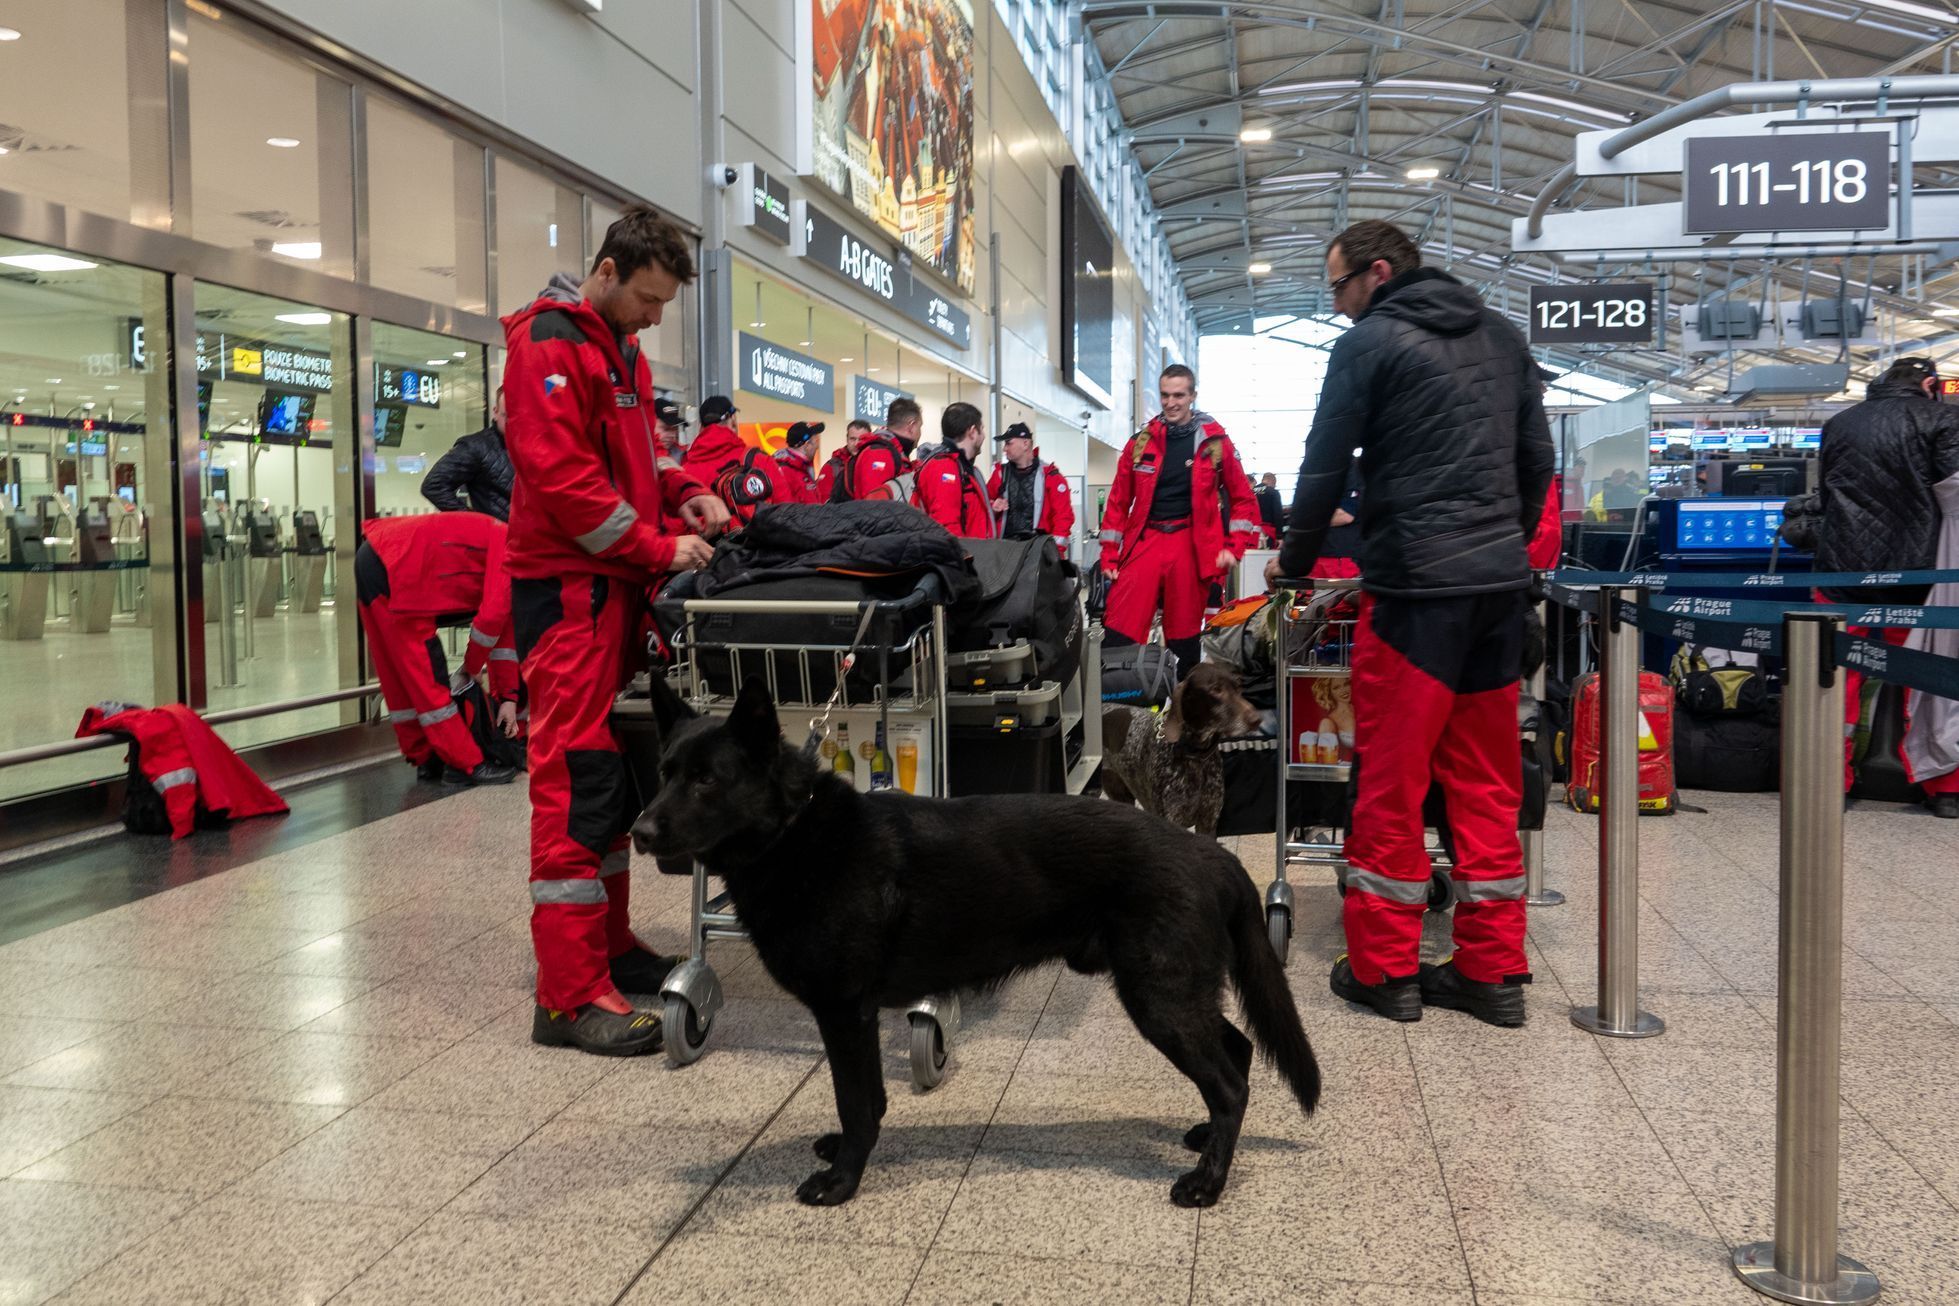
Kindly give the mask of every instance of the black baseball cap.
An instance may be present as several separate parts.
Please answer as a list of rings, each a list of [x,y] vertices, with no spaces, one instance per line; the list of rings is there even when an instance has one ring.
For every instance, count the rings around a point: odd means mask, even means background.
[[[661,397],[654,400],[654,410],[656,419],[660,424],[683,430],[688,424],[679,405],[673,399]]]
[[[826,425],[822,422],[813,422],[798,421],[789,426],[785,434],[785,444],[791,448],[796,448],[806,443],[824,430]]]
[[[994,438],[996,442],[1002,442],[1017,437],[1033,440],[1033,433],[1028,425],[1023,422],[1015,422],[999,433]]]
[[[706,398],[700,406],[700,419],[703,425],[721,424],[738,411],[731,399],[726,396],[714,395]]]

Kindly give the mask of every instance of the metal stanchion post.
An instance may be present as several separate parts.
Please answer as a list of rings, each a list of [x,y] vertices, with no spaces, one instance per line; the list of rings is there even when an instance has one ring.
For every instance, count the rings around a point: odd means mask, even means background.
[[[1842,925],[1842,735],[1845,689],[1836,667],[1833,645],[1841,617],[1793,612],[1784,618],[1786,677],[1782,721],[1775,1224],[1773,1241],[1738,1247],[1732,1255],[1736,1273],[1752,1288],[1778,1300],[1800,1303],[1865,1303],[1879,1296],[1879,1279],[1864,1266],[1838,1252]]]
[[[229,688],[238,686],[238,654],[231,596],[229,542],[220,544],[220,554],[215,571],[218,579],[219,631],[221,672],[220,688]]]
[[[1637,626],[1619,621],[1617,604],[1632,591],[1606,586],[1599,592],[1600,676],[1602,799],[1599,832],[1599,957],[1597,1006],[1573,1007],[1570,1018],[1575,1025],[1598,1035],[1644,1039],[1664,1032],[1663,1020],[1638,1008],[1638,852],[1639,634]]]
[[[1543,833],[1541,829],[1521,831],[1521,847],[1526,878],[1525,901],[1529,907],[1549,907],[1563,904],[1566,898],[1562,893],[1545,887],[1543,861]],[[1529,690],[1536,706],[1540,733],[1547,727],[1544,706],[1547,680],[1546,667],[1541,663],[1530,679]],[[1545,614],[1545,605],[1540,603],[1537,607],[1541,627]],[[1546,775],[1545,782],[1548,788],[1549,779]]]

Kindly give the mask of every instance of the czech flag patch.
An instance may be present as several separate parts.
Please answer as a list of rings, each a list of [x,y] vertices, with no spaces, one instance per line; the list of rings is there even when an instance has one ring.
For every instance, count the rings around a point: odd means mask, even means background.
[[[567,378],[562,374],[550,374],[545,377],[543,383],[545,395],[548,397],[568,384]]]

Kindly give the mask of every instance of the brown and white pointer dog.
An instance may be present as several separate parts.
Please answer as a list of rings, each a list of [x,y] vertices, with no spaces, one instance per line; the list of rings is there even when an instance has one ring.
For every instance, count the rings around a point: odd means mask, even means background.
[[[1219,746],[1223,740],[1256,731],[1260,714],[1243,698],[1235,672],[1216,662],[1203,662],[1176,687],[1170,705],[1161,714],[1123,705],[1104,705],[1102,718],[1104,749],[1101,787],[1105,796],[1122,803],[1138,802],[1144,810],[1203,835],[1215,836],[1224,798],[1223,764]]]

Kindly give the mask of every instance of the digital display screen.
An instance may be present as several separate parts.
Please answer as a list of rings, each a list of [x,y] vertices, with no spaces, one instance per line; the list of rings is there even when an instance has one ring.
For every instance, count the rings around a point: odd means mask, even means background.
[[[374,442],[377,447],[396,447],[401,444],[405,431],[407,411],[404,407],[387,405],[376,405],[373,417]]]
[[[1793,448],[1797,450],[1820,450],[1822,434],[1820,429],[1812,430],[1799,430],[1795,432],[1791,443]]]
[[[261,441],[294,444],[304,443],[309,439],[314,410],[315,396],[307,394],[268,392],[261,403],[259,437]]]
[[[1767,551],[1773,547],[1778,529],[1782,523],[1784,499],[1713,499],[1681,501],[1678,506],[1675,546],[1681,552]]]
[[[1062,176],[1061,245],[1068,268],[1061,283],[1063,372],[1075,389],[1106,407],[1113,402],[1113,336],[1115,263],[1112,237],[1076,168],[1067,167]]]
[[[214,384],[211,380],[198,381],[197,396],[199,422],[198,429],[200,433],[208,431]]]
[[[1727,449],[1729,441],[1727,432],[1724,430],[1694,434],[1692,438],[1692,448],[1696,450],[1711,451],[1718,451]]]

